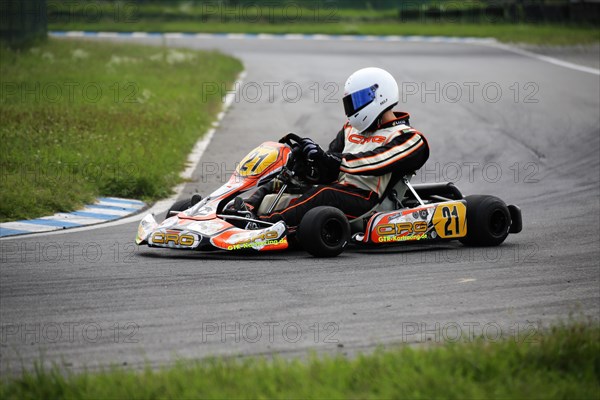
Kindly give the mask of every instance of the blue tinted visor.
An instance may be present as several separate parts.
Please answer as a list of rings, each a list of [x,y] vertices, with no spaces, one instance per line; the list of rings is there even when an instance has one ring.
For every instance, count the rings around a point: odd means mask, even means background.
[[[345,115],[349,117],[368,105],[375,99],[378,86],[377,84],[372,86],[364,89],[359,90],[344,97],[343,100]]]

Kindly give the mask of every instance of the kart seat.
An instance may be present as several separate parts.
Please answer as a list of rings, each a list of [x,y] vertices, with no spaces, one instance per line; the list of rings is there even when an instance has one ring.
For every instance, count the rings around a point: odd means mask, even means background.
[[[351,229],[352,232],[356,232],[364,230],[364,220],[376,212],[396,210],[403,207],[402,201],[408,188],[404,182],[404,178],[409,181],[415,174],[414,172],[405,175],[398,173],[393,173],[391,179],[383,193],[379,201],[373,208],[357,218],[350,221]]]
[[[402,207],[402,201],[408,188],[404,182],[406,178],[409,182],[415,174],[415,172],[413,172],[405,175],[393,173],[391,179],[383,193],[378,204],[375,208],[379,210],[390,210]]]

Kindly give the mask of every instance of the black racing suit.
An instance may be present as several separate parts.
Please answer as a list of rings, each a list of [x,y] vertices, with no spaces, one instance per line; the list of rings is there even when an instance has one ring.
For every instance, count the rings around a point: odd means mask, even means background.
[[[289,227],[297,226],[306,212],[314,207],[326,205],[338,208],[350,219],[359,217],[374,207],[378,202],[392,177],[392,173],[406,175],[419,169],[429,157],[429,149],[427,141],[421,133],[409,126],[409,113],[395,112],[396,119],[381,125],[374,131],[361,134],[347,123],[338,133],[335,139],[330,143],[328,151],[318,161],[322,176],[318,185],[312,188],[285,209],[259,218],[271,221],[284,220]],[[253,206],[256,199],[253,195],[247,202]]]

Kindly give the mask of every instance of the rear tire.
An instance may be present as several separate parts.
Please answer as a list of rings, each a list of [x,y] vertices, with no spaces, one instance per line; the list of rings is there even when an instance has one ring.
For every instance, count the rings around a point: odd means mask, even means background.
[[[340,210],[333,207],[325,206],[320,206],[308,211],[303,218],[298,228],[297,237],[304,250],[316,257],[334,257],[342,253],[350,238],[350,226],[346,217]]]
[[[511,217],[507,205],[500,199],[494,196],[482,195],[472,195],[466,197],[467,236],[459,239],[460,242],[468,246],[495,246],[499,245],[505,240],[508,235],[511,222]]]

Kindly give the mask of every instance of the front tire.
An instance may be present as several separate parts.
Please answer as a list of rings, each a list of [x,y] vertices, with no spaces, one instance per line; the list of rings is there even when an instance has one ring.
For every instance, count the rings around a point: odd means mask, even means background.
[[[303,218],[298,228],[297,237],[304,250],[316,257],[334,257],[342,253],[350,238],[350,226],[346,217],[340,210],[333,207],[325,206],[320,206],[308,211]]]
[[[188,199],[182,199],[178,201],[177,201],[171,206],[166,215],[165,219],[175,216],[178,213],[186,210],[190,208],[192,204],[191,205],[192,199],[190,198],[186,198]]]
[[[499,245],[505,240],[508,235],[511,223],[511,218],[509,210],[506,204],[500,199],[494,196],[482,195],[472,195],[466,197],[467,236],[459,239],[460,242],[468,246],[495,246]]]

